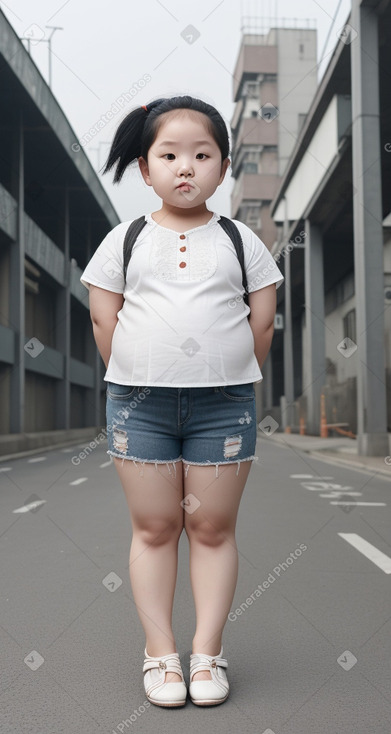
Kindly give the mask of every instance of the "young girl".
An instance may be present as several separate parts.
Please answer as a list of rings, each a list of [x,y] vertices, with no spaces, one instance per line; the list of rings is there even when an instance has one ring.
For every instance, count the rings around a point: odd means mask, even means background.
[[[183,527],[189,539],[191,584],[195,602],[196,628],[191,642],[189,695],[194,704],[202,706],[222,703],[228,697],[227,660],[223,658],[222,635],[237,584],[238,560],[235,532],[238,508],[254,455],[257,434],[254,383],[263,379],[260,369],[271,347],[276,307],[276,290],[284,278],[263,242],[243,222],[235,221],[243,239],[249,306],[243,300],[242,270],[232,241],[218,223],[219,215],[207,209],[206,203],[223,180],[230,163],[228,132],[223,119],[213,106],[189,96],[156,100],[129,113],[118,126],[103,173],[116,166],[114,182],[119,182],[127,166],[136,160],[144,180],[162,198],[161,209],[146,215],[146,225],[135,241],[125,280],[123,272],[123,241],[130,222],[122,222],[106,235],[80,278],[88,289],[94,338],[107,369],[107,416],[109,448],[124,491],[131,516],[130,581],[140,620],[145,632],[144,687],[149,701],[160,706],[183,706],[187,691],[172,628],[172,613],[177,571],[177,549]]]

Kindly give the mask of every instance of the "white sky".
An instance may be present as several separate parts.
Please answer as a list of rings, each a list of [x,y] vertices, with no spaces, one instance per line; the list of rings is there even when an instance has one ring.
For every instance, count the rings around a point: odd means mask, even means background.
[[[350,10],[350,0],[199,0],[195,3],[188,0],[115,0],[107,4],[93,0],[21,0],[9,0],[0,7],[20,38],[34,28],[34,37],[48,38],[51,32],[46,25],[61,26],[64,30],[55,31],[52,41],[52,91],[75,132],[75,140],[81,139],[111,107],[116,100],[148,73],[152,80],[121,108],[110,122],[83,148],[96,171],[102,166],[118,124],[131,109],[159,97],[190,94],[201,98],[217,107],[229,125],[234,108],[232,97],[232,76],[240,45],[243,16],[256,16],[268,27],[267,17],[282,18],[303,20],[314,19],[318,30],[318,48],[319,78],[324,71],[337,40],[337,32],[345,23]],[[119,185],[112,185],[112,172],[99,177],[122,221],[134,218],[160,207],[160,199],[144,184],[138,171],[133,172],[128,169]],[[225,181],[208,203],[208,209],[230,216],[230,192],[234,183],[229,169]],[[36,42],[31,47],[31,56],[48,82],[48,43]],[[180,34],[190,24],[201,34],[191,45]],[[324,51],[325,42],[331,26],[330,38]]]

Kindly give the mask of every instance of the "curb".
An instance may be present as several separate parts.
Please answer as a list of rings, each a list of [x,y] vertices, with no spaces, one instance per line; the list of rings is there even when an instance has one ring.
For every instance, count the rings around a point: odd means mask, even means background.
[[[305,449],[298,446],[294,446],[294,449],[323,460],[328,463],[332,463],[337,464],[368,473],[373,475],[378,474],[383,478],[383,476],[391,480],[391,465],[389,470],[382,467],[372,467],[362,462],[357,461],[353,461],[339,455],[339,452],[334,452],[326,449]],[[289,442],[274,438],[270,435],[266,440],[271,440],[287,448],[292,448],[292,446]]]

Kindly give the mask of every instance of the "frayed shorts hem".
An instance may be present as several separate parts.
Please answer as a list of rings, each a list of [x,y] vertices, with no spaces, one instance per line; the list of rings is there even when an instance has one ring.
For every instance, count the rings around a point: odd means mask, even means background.
[[[176,474],[176,468],[175,464],[181,461],[186,464],[185,471],[186,478],[191,465],[198,466],[216,466],[216,477],[218,477],[218,468],[227,464],[238,464],[238,466],[236,474],[238,475],[240,467],[240,463],[248,461],[257,461],[259,457],[254,455],[245,458],[228,461],[216,462],[209,460],[205,462],[198,462],[188,461],[181,456],[176,459],[167,461],[165,460],[147,460],[136,457],[123,455],[110,450],[106,452],[112,457],[122,459],[123,461],[133,461],[134,465],[141,464],[155,464],[155,469],[157,469],[157,464],[166,464],[170,472],[170,468],[169,465],[172,464]]]

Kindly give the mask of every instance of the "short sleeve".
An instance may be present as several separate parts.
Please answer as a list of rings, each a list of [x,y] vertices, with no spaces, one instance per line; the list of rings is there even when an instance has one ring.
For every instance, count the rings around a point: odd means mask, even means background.
[[[238,228],[242,237],[244,249],[244,257],[247,279],[247,290],[249,293],[263,288],[274,283],[277,289],[283,284],[284,277],[278,267],[276,262],[266,246],[260,238],[245,224],[236,220],[232,220]]]
[[[118,293],[123,293],[125,284],[123,273],[123,243],[127,227],[131,222],[126,222],[116,226],[106,236],[100,244],[90,260],[80,278],[81,283],[88,289],[90,284],[97,286],[103,289]]]

